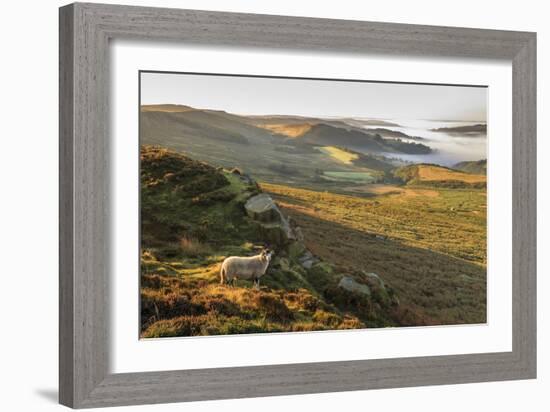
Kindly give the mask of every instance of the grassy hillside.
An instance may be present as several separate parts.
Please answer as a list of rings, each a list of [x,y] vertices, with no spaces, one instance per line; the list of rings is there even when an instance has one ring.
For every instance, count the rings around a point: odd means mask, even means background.
[[[381,185],[367,185],[373,196],[365,198],[299,189],[276,185],[262,184],[262,189],[273,195],[285,213],[291,216],[303,230],[307,247],[315,254],[337,265],[343,270],[354,270],[358,267],[367,267],[392,285],[400,301],[397,317],[401,325],[471,323],[484,323],[486,314],[486,194],[484,189],[452,189]]]
[[[484,190],[429,188],[410,186],[366,185],[370,197],[349,196],[264,183],[260,185],[238,170],[216,168],[175,152],[157,147],[143,146],[141,153],[141,337],[154,337],[339,329],[392,326],[481,323],[486,321],[486,196]],[[262,290],[253,290],[251,282],[240,280],[235,288],[219,284],[219,266],[227,255],[254,255],[265,245],[275,250],[275,257],[262,281]],[[262,191],[271,194],[302,240],[276,241],[255,221],[245,213],[245,202]],[[340,286],[344,279],[355,288],[368,290],[369,295],[352,292]],[[310,255],[308,265],[301,259]]]
[[[214,140],[218,143],[224,142],[228,143],[249,144],[254,143],[261,139],[270,139],[271,134],[267,131],[248,124],[237,116],[233,116],[226,113],[206,110],[198,110],[186,106],[160,105],[158,106],[145,106],[142,110],[140,116],[140,136],[145,143],[152,139],[161,140],[168,140],[180,137]]]
[[[238,170],[228,170],[214,167],[169,150],[151,146],[142,146],[141,154],[141,337],[154,337],[359,328],[399,325],[399,319],[395,310],[396,299],[392,288],[368,272],[368,266],[351,270],[311,256],[302,242],[297,240],[275,240],[266,229],[273,227],[263,225],[248,216],[244,208],[245,202],[262,191],[255,182]],[[263,288],[259,291],[252,290],[252,283],[241,279],[235,287],[219,284],[219,267],[224,258],[230,255],[250,256],[266,246],[274,249],[276,254],[267,274],[262,280]],[[369,290],[369,296],[349,292],[339,286],[344,276],[350,284]],[[309,259],[308,264],[302,262],[304,255]]]
[[[482,175],[487,175],[487,159],[483,159],[478,161],[468,161],[460,162],[454,165],[453,168],[467,173]]]
[[[300,136],[296,141],[300,143],[333,146],[342,146],[359,150],[375,152],[405,153],[410,154],[426,154],[432,152],[428,146],[418,143],[408,143],[398,139],[384,139],[378,134],[369,134],[357,129],[351,129],[349,130],[324,124],[317,124],[312,127],[306,132]]]
[[[308,123],[301,124],[260,124],[257,126],[271,131],[277,134],[292,138],[299,137],[306,133],[311,129],[312,125]]]
[[[145,105],[141,108],[140,125],[141,138],[144,144],[167,144],[180,138],[200,138],[228,142],[259,144],[269,142],[273,136],[280,137],[271,143],[280,144],[290,144],[285,139],[296,139],[303,143],[318,145],[341,145],[379,152],[402,153],[430,153],[429,147],[418,143],[402,141],[394,138],[386,139],[374,133],[368,133],[364,129],[352,126],[341,121],[285,116],[271,116],[266,117],[235,115],[221,111],[198,109],[187,106],[166,104],[162,105]]]
[[[336,176],[340,174],[358,173],[370,176],[369,180],[380,182],[389,176],[388,171],[394,167],[392,162],[380,155],[362,153],[339,147],[338,152],[348,151],[356,160],[350,163],[342,162],[340,158],[326,151],[319,150],[322,146],[306,143],[296,143],[301,137],[291,138],[251,124],[259,120],[229,114],[224,112],[193,109],[187,106],[169,105],[143,106],[140,118],[140,138],[142,144],[157,145],[188,154],[192,158],[202,159],[212,165],[227,168],[242,167],[244,172],[254,176],[258,180],[319,190],[328,189],[339,190],[340,182],[329,175]],[[298,127],[304,124],[302,119]],[[285,117],[284,122],[291,121]]]
[[[364,130],[370,133],[378,134],[384,137],[401,138],[415,140],[426,140],[422,137],[416,136],[410,136],[403,132],[390,129],[377,127],[378,128],[372,128],[368,127],[370,128],[364,129]]]
[[[467,173],[437,165],[427,164],[417,164],[399,168],[393,171],[394,176],[400,179],[404,182],[410,185],[420,185],[440,187],[459,188],[482,188],[486,187],[486,176]]]
[[[170,104],[164,104],[160,105],[141,105],[141,112],[156,112],[177,113],[181,113],[191,111],[195,111],[196,109],[192,107],[184,105]]]

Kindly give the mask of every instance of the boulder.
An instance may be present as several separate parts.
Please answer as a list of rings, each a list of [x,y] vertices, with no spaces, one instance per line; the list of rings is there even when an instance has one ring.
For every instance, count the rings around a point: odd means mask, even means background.
[[[253,178],[249,175],[247,174],[243,174],[239,176],[240,180],[247,185],[254,186],[258,185],[257,184]]]
[[[313,265],[319,262],[319,261],[320,260],[313,256],[313,254],[307,250],[298,258],[300,265],[306,269],[311,269]]]
[[[362,295],[371,297],[371,291],[368,285],[359,283],[353,278],[349,276],[343,276],[340,280],[337,287],[346,291]]]
[[[313,265],[319,261],[319,260],[313,257],[308,259],[300,260],[300,264],[301,264],[303,268],[307,269],[311,269]]]
[[[265,239],[265,241],[271,244],[282,246],[296,239],[294,233],[289,223],[271,197],[265,193],[261,193],[248,199],[244,205],[247,215],[252,219],[258,223],[261,236]]]
[[[399,301],[393,289],[387,285],[385,283],[378,274],[365,272],[363,270],[363,274],[373,294],[373,298],[383,306],[385,307],[390,306],[395,306],[399,305]]]
[[[284,221],[288,226],[288,221],[285,219],[280,210],[271,197],[268,194],[262,193],[248,199],[245,205],[246,212],[249,217],[259,222],[270,223],[278,223]]]
[[[294,239],[292,231],[289,227],[282,222],[278,223],[267,223],[257,222],[259,230],[261,236],[268,244],[282,246],[286,244],[290,241]]]
[[[372,282],[376,284],[380,287],[384,289],[385,289],[385,285],[384,281],[380,278],[378,274],[374,273],[370,273],[364,272],[363,273],[367,278],[370,282]]]
[[[295,236],[298,241],[302,241],[304,240],[304,236],[302,231],[300,227],[295,227],[294,230]]]

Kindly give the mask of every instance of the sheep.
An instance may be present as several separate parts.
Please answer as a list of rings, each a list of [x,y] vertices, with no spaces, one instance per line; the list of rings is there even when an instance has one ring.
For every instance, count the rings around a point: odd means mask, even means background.
[[[255,287],[259,290],[260,286],[260,277],[264,275],[274,253],[268,250],[263,250],[260,254],[250,257],[244,257],[232,256],[225,259],[222,264],[220,271],[220,284],[225,284],[230,282],[234,285],[236,278],[245,279],[253,279]]]

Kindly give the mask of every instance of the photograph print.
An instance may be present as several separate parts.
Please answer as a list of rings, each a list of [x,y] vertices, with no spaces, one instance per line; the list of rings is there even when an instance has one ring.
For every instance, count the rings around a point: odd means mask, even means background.
[[[139,75],[140,209],[140,338],[152,338],[427,326],[485,324],[487,319],[487,88],[482,86],[424,84],[143,71]]]

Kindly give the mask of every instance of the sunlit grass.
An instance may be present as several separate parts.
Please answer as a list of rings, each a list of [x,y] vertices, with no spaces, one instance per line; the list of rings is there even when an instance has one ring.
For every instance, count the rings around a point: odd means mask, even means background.
[[[337,147],[331,146],[325,146],[323,147],[318,147],[318,150],[328,154],[335,159],[345,164],[349,165],[353,164],[353,161],[358,159],[359,155],[356,153],[351,153],[353,152],[343,150]]]

